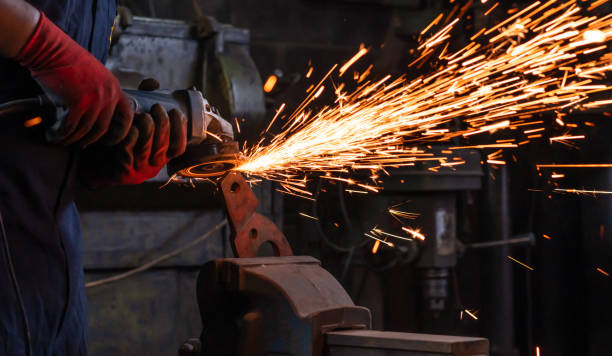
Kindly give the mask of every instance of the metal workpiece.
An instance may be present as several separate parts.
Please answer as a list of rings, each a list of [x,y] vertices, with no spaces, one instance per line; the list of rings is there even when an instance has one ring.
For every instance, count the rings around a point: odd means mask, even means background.
[[[329,331],[326,336],[326,350],[328,356],[450,356],[485,356],[489,354],[489,341],[483,338],[440,335],[405,333],[368,330]]]
[[[356,306],[337,280],[321,266],[319,260],[306,256],[243,258],[220,259],[206,263],[199,274],[197,294],[204,327],[202,339],[202,356],[257,356],[280,355],[305,356],[324,356],[325,333],[336,330],[357,329],[370,329],[370,311],[366,308]]]
[[[276,256],[289,256],[293,255],[290,245],[284,235],[276,225],[266,217],[256,212],[258,201],[255,195],[241,173],[235,172],[230,172],[220,183],[220,188],[222,192],[229,219],[232,232],[231,236],[232,246],[237,257],[257,257],[261,247],[266,244],[270,244],[272,247]]]

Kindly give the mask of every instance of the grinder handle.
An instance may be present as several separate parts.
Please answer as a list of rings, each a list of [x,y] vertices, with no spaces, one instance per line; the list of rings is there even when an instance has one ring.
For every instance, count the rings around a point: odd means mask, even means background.
[[[152,106],[159,103],[167,112],[173,109],[177,109],[181,111],[186,115],[188,115],[187,108],[182,102],[179,92],[167,93],[157,91],[155,92],[136,90],[124,90],[133,109],[135,113],[139,113],[150,112]]]
[[[132,108],[135,113],[139,113],[150,112],[152,106],[159,103],[167,111],[174,109],[181,110],[185,115],[189,115],[188,109],[184,103],[185,101],[180,90],[173,93],[153,92],[126,89],[124,91]],[[48,106],[52,107],[52,114],[55,120],[49,129],[46,134],[48,140],[52,141],[57,137],[57,133],[68,114],[68,109],[61,99],[41,85],[45,94],[43,101]]]

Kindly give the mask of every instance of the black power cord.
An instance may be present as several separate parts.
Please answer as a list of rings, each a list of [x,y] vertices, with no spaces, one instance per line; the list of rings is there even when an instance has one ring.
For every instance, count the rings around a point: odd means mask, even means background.
[[[22,315],[24,323],[24,329],[26,340],[27,351],[26,356],[33,356],[32,344],[31,339],[31,335],[24,302],[22,297],[13,262],[3,218],[1,211],[0,213],[0,225],[2,236],[3,243],[3,247],[12,284],[16,295],[18,300],[20,311]]]
[[[0,226],[2,237],[2,243],[7,265],[14,291],[18,301],[20,311],[23,319],[26,345],[26,356],[33,356],[33,352],[31,334],[27,317],[27,313],[17,278],[9,245],[8,237],[6,231],[3,217],[0,211]],[[11,101],[0,105],[0,117],[6,116],[10,117],[17,114],[24,114],[30,112],[37,112],[47,104],[43,95],[35,97]]]
[[[42,107],[46,105],[45,99],[43,96],[31,97],[33,98],[22,99],[11,101],[0,105],[0,116],[8,116],[16,114],[20,114],[35,111],[39,111]]]

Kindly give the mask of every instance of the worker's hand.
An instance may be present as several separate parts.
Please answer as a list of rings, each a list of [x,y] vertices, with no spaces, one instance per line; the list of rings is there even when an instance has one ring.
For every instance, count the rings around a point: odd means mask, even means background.
[[[185,152],[187,136],[187,120],[181,111],[174,109],[167,113],[161,105],[157,104],[152,107],[150,114],[135,114],[134,123],[125,139],[118,146],[110,147],[95,145],[83,151],[82,176],[84,182],[91,187],[131,184],[139,184],[148,179],[155,177],[159,172],[171,159]]]
[[[23,66],[30,70],[32,77],[63,100],[70,110],[57,132],[51,132],[48,138],[55,143],[67,144],[78,143],[82,146],[86,146],[101,139],[105,134],[104,141],[109,144],[117,144],[126,137],[132,124],[133,113],[126,96],[122,91],[118,81],[108,69],[93,56],[68,36],[41,12],[39,22],[32,36],[15,58]]]

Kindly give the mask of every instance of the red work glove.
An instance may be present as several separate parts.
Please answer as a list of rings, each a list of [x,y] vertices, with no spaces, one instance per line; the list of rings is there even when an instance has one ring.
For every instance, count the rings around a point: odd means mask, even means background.
[[[174,109],[167,113],[161,105],[157,104],[152,107],[150,114],[136,114],[133,126],[126,137],[119,145],[111,147],[94,145],[84,150],[82,157],[81,176],[84,183],[90,187],[97,187],[130,184],[139,184],[148,179],[155,177],[159,172],[171,159],[184,153],[187,139],[187,119],[181,111]],[[156,90],[157,85],[150,86],[151,81],[147,80],[140,84],[139,90]]]
[[[68,36],[41,12],[39,22],[31,38],[16,57],[21,65],[29,69],[32,76],[63,100],[69,109],[68,115],[57,132],[50,133],[52,142],[68,145],[77,142],[85,146],[97,141],[109,131],[105,141],[110,144],[116,144],[125,138],[132,123],[133,113],[128,101],[121,89],[118,80],[92,55]]]

